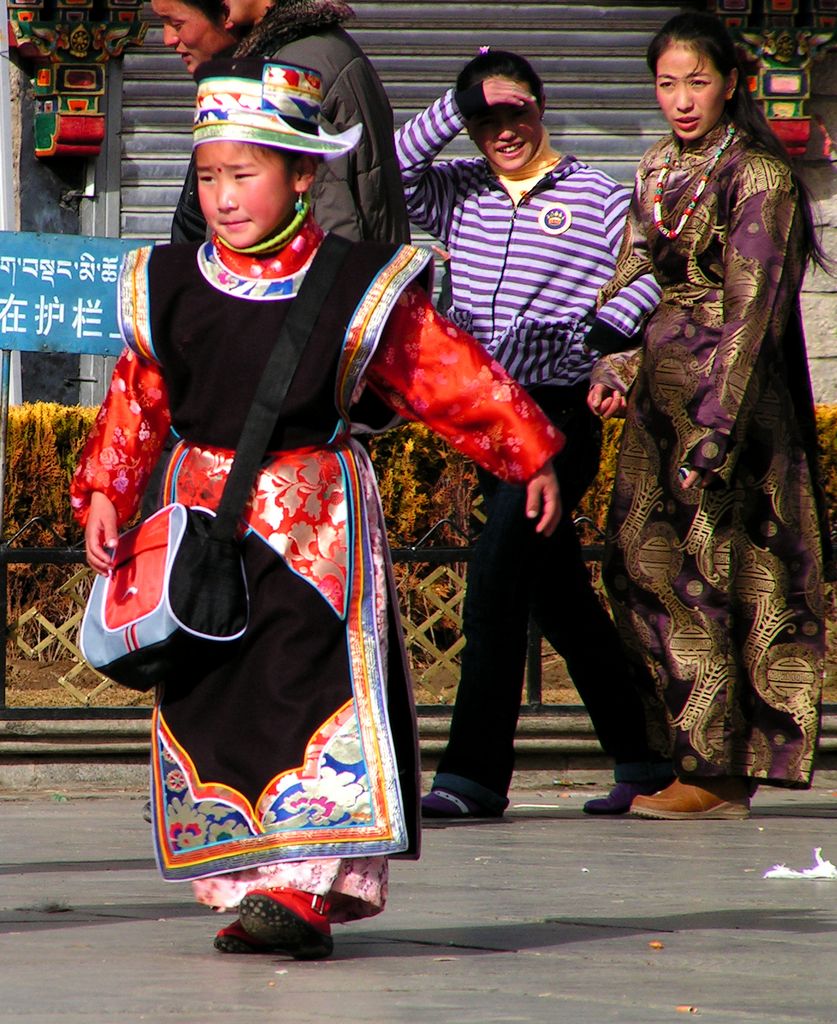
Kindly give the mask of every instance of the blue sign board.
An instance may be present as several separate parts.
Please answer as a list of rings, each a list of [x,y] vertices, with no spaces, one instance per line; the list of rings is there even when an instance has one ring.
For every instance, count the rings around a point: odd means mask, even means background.
[[[117,320],[117,280],[122,259],[127,252],[148,243],[140,241],[75,235],[17,232],[0,232],[0,350],[75,353],[97,355],[117,355],[123,348]]]

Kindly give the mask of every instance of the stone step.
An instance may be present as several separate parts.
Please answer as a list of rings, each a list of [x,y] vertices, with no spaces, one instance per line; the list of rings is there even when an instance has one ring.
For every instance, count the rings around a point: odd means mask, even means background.
[[[85,786],[106,788],[141,787],[147,784],[149,718],[93,719],[21,718],[0,719],[0,792]],[[515,775],[548,771],[558,775],[607,769],[610,764],[599,745],[587,715],[582,708],[567,705],[538,711],[526,711],[521,715],[516,738],[517,765]],[[449,711],[421,710],[418,718],[423,770],[432,771],[446,743],[450,721]],[[837,706],[826,707],[817,757],[818,770],[837,770]]]

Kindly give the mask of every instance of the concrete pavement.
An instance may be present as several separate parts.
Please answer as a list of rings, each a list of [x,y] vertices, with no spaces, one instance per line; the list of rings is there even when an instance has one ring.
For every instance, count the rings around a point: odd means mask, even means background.
[[[812,792],[798,793],[761,789],[750,821],[678,822],[588,818],[580,810],[583,799],[604,789],[604,773],[587,785],[562,785],[548,776],[522,778],[534,788],[515,788],[511,810],[500,820],[425,828],[423,857],[418,863],[393,861],[389,908],[381,917],[335,929],[335,954],[328,962],[298,963],[273,957],[222,956],[211,949],[211,937],[224,919],[192,903],[188,885],[164,883],[154,868],[141,794],[0,793],[0,1021],[19,1024],[242,1023],[254,1021],[357,1024],[610,1024],[654,1024],[694,1018],[708,1022],[837,1023],[837,881],[765,880],[762,873],[780,861],[798,869],[810,867],[815,846],[837,864],[837,773],[821,773]]]

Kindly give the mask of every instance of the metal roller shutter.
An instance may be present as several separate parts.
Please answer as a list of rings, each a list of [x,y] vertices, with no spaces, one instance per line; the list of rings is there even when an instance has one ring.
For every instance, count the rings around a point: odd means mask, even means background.
[[[485,45],[515,50],[531,59],[547,85],[547,125],[558,147],[606,170],[621,181],[630,182],[639,156],[664,129],[644,62],[644,50],[651,35],[665,19],[688,5],[646,3],[538,2],[450,2],[446,0],[390,0],[381,3],[353,1],[357,19],[348,26],[375,64],[390,96],[398,125],[447,89],[459,68]],[[123,69],[120,181],[120,233],[123,237],[166,238],[188,161],[194,87],[179,58],[162,46],[161,31],[153,21],[143,47],[126,53]],[[470,152],[470,144],[464,136],[448,149],[452,156]]]

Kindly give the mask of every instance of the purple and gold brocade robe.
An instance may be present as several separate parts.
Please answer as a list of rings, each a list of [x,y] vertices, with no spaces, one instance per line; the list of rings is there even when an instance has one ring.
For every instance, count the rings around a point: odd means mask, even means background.
[[[604,579],[621,630],[651,662],[657,683],[658,741],[667,733],[679,777],[739,776],[786,786],[808,786],[818,733],[824,656],[824,612],[821,520],[817,496],[813,406],[798,301],[803,270],[800,209],[790,171],[739,136],[721,158],[682,233],[670,240],[654,226],[654,192],[668,152],[674,152],[662,199],[664,225],[676,226],[727,130],[723,123],[695,147],[682,150],[672,137],[653,146],[641,161],[617,275],[603,295],[651,268],[663,290],[660,305],[648,321],[641,351],[602,359],[592,380],[630,392],[609,521]],[[715,472],[711,487],[682,490],[677,470],[684,465]]]

